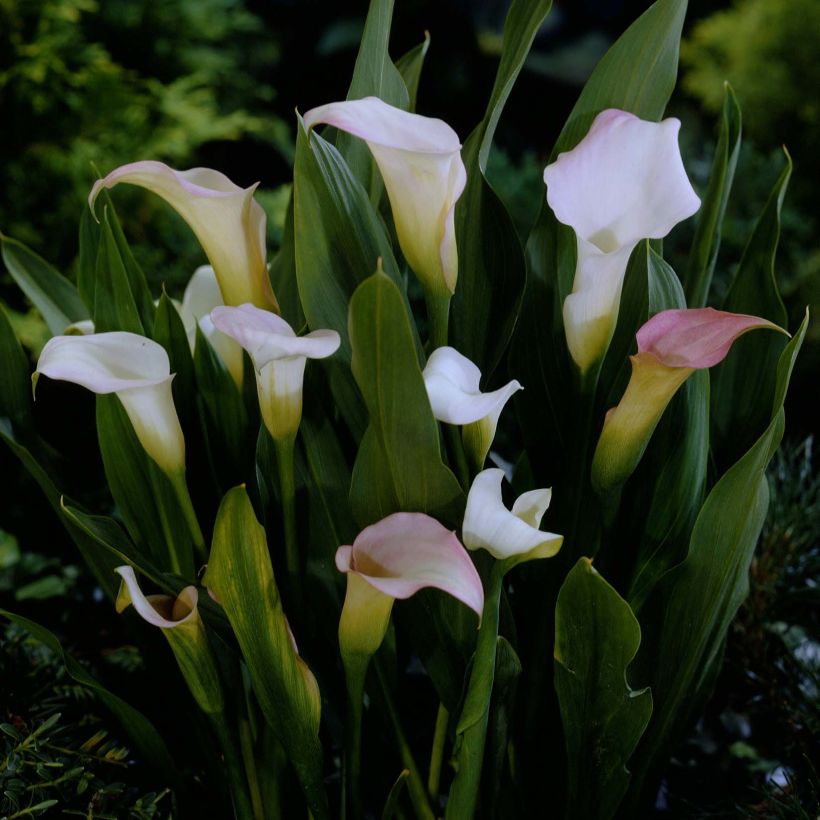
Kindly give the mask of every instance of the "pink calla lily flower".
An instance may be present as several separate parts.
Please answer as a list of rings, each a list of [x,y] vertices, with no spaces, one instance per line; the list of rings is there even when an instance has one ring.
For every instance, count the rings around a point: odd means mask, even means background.
[[[336,554],[336,565],[339,571],[347,574],[348,586],[339,629],[340,642],[343,655],[371,655],[378,649],[387,628],[394,599],[406,599],[425,587],[433,587],[448,593],[477,613],[480,619],[483,608],[484,594],[480,578],[468,554],[453,532],[424,513],[395,513],[364,529],[357,537],[352,545],[339,547]]]
[[[710,368],[725,358],[735,340],[745,333],[757,329],[771,329],[786,333],[783,329],[764,318],[703,308],[667,310],[657,314],[641,327],[637,333],[638,353],[630,358],[632,365],[631,377],[620,403],[608,412],[592,463],[592,480],[597,489],[606,490],[622,484],[635,469],[665,409],[678,389],[695,370]]]
[[[577,260],[572,292],[565,300],[563,310],[566,339],[571,356],[583,373],[603,358],[611,340],[617,320],[622,287],[629,257],[640,240],[665,237],[676,224],[696,212],[701,204],[687,177],[678,146],[679,119],[670,118],[658,123],[644,121],[625,111],[610,109],[599,113],[587,134],[573,150],[563,153],[544,170],[548,202],[559,221],[573,228],[577,239]]]
[[[328,124],[362,139],[366,142],[381,173],[390,202],[399,242],[405,258],[428,292],[448,297],[455,291],[458,269],[454,221],[455,204],[466,186],[466,172],[460,153],[461,145],[457,134],[444,121],[407,112],[392,106],[375,97],[330,103],[310,110],[304,116],[305,127],[310,129],[321,123]]]
[[[122,182],[145,188],[160,196],[187,222],[197,237],[214,269],[225,304],[234,305],[250,302],[260,307],[279,310],[270,282],[266,265],[266,214],[253,197],[257,185],[242,189],[223,174],[209,168],[195,168],[180,172],[156,161],[141,161],[122,166],[95,182],[88,198],[91,209],[102,188],[110,188]]]

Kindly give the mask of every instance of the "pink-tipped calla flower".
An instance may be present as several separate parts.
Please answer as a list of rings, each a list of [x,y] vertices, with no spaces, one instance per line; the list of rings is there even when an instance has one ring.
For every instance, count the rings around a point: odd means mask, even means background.
[[[295,437],[301,419],[303,378],[307,358],[319,359],[331,356],[340,346],[340,335],[334,330],[318,330],[298,337],[287,322],[279,316],[249,304],[237,307],[217,307],[210,312],[211,320],[218,330],[235,340],[251,357],[256,372],[257,388],[263,421],[274,440],[282,441]]]
[[[452,347],[445,346],[436,349],[430,356],[423,372],[424,382],[435,418],[445,423],[462,426],[464,444],[475,469],[481,469],[494,439],[499,417],[504,407],[515,392],[524,388],[516,379],[493,392],[481,392],[480,387],[481,372],[476,365]]]
[[[597,489],[604,491],[622,484],[635,469],[665,409],[678,389],[695,370],[709,368],[724,360],[736,338],[754,329],[771,329],[786,333],[783,329],[763,318],[703,308],[667,310],[657,314],[641,327],[637,333],[638,353],[630,358],[633,372],[619,405],[608,412],[592,463],[592,482]]]
[[[573,228],[577,238],[577,260],[572,292],[564,302],[563,311],[566,339],[571,355],[583,374],[602,359],[609,345],[616,324],[622,287],[629,257],[640,240],[665,237],[676,224],[694,214],[701,204],[687,177],[678,146],[679,119],[670,118],[658,123],[644,121],[625,111],[610,109],[602,112],[596,117],[588,133],[573,150],[561,154],[544,172],[548,202],[559,221]]]
[[[137,334],[126,332],[109,332],[90,335],[57,336],[49,340],[41,353],[33,379],[35,384],[40,375],[77,384],[98,394],[115,393],[126,411],[136,434],[145,451],[168,476],[177,476],[185,470],[185,442],[172,397],[170,363],[165,349],[157,343]]]
[[[116,612],[121,613],[131,605],[144,621],[161,629],[173,651],[187,683],[199,706],[208,714],[222,712],[224,701],[219,676],[205,633],[205,628],[198,611],[198,592],[195,586],[186,586],[176,598],[167,594],[143,595],[132,566],[124,565],[114,570],[123,579],[116,602]]]
[[[364,529],[357,537],[352,546],[339,546],[336,555],[336,567],[347,576],[347,591],[339,629],[340,644],[343,656],[370,656],[379,648],[387,628],[394,599],[406,599],[425,587],[434,587],[450,594],[481,616],[484,600],[481,580],[468,554],[455,535],[434,519],[422,513],[401,513],[395,513]]]
[[[266,214],[253,197],[257,185],[244,189],[236,185],[222,173],[204,167],[178,171],[157,161],[141,161],[122,166],[95,182],[88,199],[91,209],[101,190],[123,182],[148,189],[163,198],[188,224],[196,235],[216,273],[222,296],[227,304],[236,305],[249,302],[261,307],[278,310],[266,266]]]
[[[496,468],[489,468],[479,473],[474,479],[469,492],[462,528],[462,536],[466,547],[471,550],[485,549],[498,560],[511,560],[516,563],[527,560],[552,557],[559,551],[563,541],[563,536],[540,530],[541,521],[551,501],[551,490],[547,488],[528,491],[518,497],[510,511],[504,504],[502,494],[503,470]]]
[[[310,129],[321,123],[326,123],[362,139],[366,142],[381,173],[391,205],[399,243],[408,263],[429,293],[447,297],[455,291],[458,269],[454,222],[454,205],[466,186],[466,172],[460,153],[461,146],[457,133],[442,120],[427,117],[397,109],[374,96],[362,99],[330,103],[313,109],[304,115],[305,127]]]

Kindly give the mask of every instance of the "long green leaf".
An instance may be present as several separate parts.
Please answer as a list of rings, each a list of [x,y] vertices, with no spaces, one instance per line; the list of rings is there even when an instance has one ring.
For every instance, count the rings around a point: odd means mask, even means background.
[[[322,780],[322,750],[318,736],[321,706],[321,699],[316,680],[296,651],[274,576],[264,530],[257,520],[245,489],[240,487],[228,491],[217,514],[212,548],[204,583],[217,596],[233,628],[249,671],[254,691],[266,719],[290,757],[313,816],[319,820],[329,816]]]
[[[396,66],[403,79],[408,92],[409,98],[408,111],[415,111],[419,83],[426,55],[430,45],[430,37],[429,32],[425,32],[425,38],[420,44],[411,49],[396,61]]]
[[[720,479],[709,495],[695,523],[686,560],[663,577],[640,613],[644,639],[638,659],[640,677],[651,684],[655,706],[653,717],[637,752],[632,788],[631,809],[637,812],[645,779],[664,761],[664,755],[705,695],[710,673],[721,650],[729,626],[748,591],[748,570],[766,516],[769,494],[765,470],[783,435],[785,397],[794,364],[804,338],[808,322],[808,315],[784,351],[777,366],[776,386],[769,425],[751,449]]]
[[[438,426],[433,416],[420,368],[408,314],[399,288],[380,270],[359,286],[350,302],[350,337],[353,351],[352,370],[368,410],[370,424],[361,444],[354,468],[351,489],[351,504],[355,518],[362,527],[396,511],[416,511],[449,518],[464,501],[462,490],[452,472],[442,462]]]
[[[67,326],[75,322],[89,318],[90,314],[83,303],[75,287],[51,265],[20,242],[0,233],[0,249],[5,266],[16,283],[42,315],[52,335],[61,335]]]
[[[683,280],[686,288],[687,304],[691,309],[706,306],[720,244],[722,225],[733,181],[741,144],[742,124],[741,111],[731,87],[726,82],[725,95],[719,134],[707,190],[703,198],[694,239],[691,247]]]
[[[19,342],[9,321],[4,307],[0,304],[0,416],[8,417],[15,425],[26,427],[31,424],[32,397],[28,358]]]
[[[150,721],[139,711],[105,687],[82,665],[73,657],[64,650],[57,637],[48,629],[29,619],[1,608],[0,615],[31,633],[37,640],[44,644],[62,660],[70,677],[93,692],[115,717],[140,754],[143,761],[163,777],[172,782],[177,778],[174,762],[162,737]]]
[[[564,581],[557,599],[555,629],[555,685],[561,710],[568,761],[568,790],[567,817],[607,820],[613,816],[627,789],[630,777],[626,765],[648,723],[652,710],[652,697],[648,689],[632,690],[627,679],[627,669],[638,651],[641,639],[640,627],[629,606],[593,567],[589,559],[581,558]]]

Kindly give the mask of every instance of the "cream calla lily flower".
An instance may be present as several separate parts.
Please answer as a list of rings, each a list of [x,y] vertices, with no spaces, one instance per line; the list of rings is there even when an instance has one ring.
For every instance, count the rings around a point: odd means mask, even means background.
[[[225,304],[213,267],[209,265],[204,265],[197,268],[186,286],[181,303],[178,308],[188,339],[191,353],[195,348],[197,326],[224,363],[237,387],[241,389],[243,381],[244,359],[242,347],[232,338],[223,333],[216,328],[210,316],[211,309]]]
[[[444,121],[407,112],[392,106],[375,97],[331,103],[310,110],[303,117],[308,130],[323,122],[361,138],[366,142],[381,173],[391,205],[399,243],[407,261],[430,294],[447,297],[455,291],[458,267],[454,222],[455,204],[466,186],[466,172],[460,153],[461,145],[457,134]]]
[[[301,337],[296,335],[288,323],[276,314],[246,304],[238,307],[217,307],[209,314],[216,328],[238,342],[250,355],[255,367],[260,408],[264,423],[275,441],[291,440],[296,434],[301,419],[303,377],[307,359],[321,359],[332,355],[340,346],[340,335],[334,330],[318,330]]]
[[[462,535],[465,546],[470,550],[485,549],[498,560],[513,559],[519,561],[551,557],[558,552],[563,542],[563,536],[539,530],[541,521],[551,499],[551,489],[538,489],[527,492],[518,497],[511,511],[507,509],[502,498],[503,470],[496,468],[491,468],[478,473],[469,491],[462,529]]]
[[[347,591],[339,628],[340,643],[343,656],[372,655],[383,641],[394,599],[407,599],[424,587],[434,587],[450,594],[481,616],[484,598],[481,580],[470,558],[454,534],[434,519],[422,513],[395,513],[362,530],[351,546],[339,546],[336,555],[336,566],[339,571],[347,574]]]
[[[222,296],[227,304],[236,305],[249,302],[261,307],[278,310],[266,266],[266,214],[253,197],[257,185],[242,189],[220,172],[205,167],[179,171],[157,161],[141,161],[122,166],[95,182],[88,199],[92,208],[100,191],[122,182],[145,188],[157,194],[179,213],[195,233],[216,273]]]
[[[632,371],[627,387],[618,405],[607,412],[602,432],[595,451],[592,466],[592,485],[600,491],[607,491],[623,483],[633,472],[640,460],[663,413],[676,392],[695,370],[710,368],[723,360],[738,337],[752,330],[768,329],[786,333],[783,329],[763,318],[703,308],[699,309],[672,309],[656,314],[637,331],[637,354],[630,357]]]
[[[224,707],[224,699],[217,669],[209,647],[204,625],[198,611],[198,592],[195,586],[186,586],[175,599],[172,595],[143,595],[132,566],[124,565],[114,569],[122,581],[115,608],[119,614],[132,605],[138,614],[148,623],[161,629],[173,651],[188,685],[198,704],[206,713],[213,714],[221,712]]]
[[[476,365],[452,347],[442,347],[436,349],[430,356],[423,372],[424,381],[435,419],[446,423],[463,426],[463,436],[465,447],[471,457],[475,469],[481,469],[496,433],[498,420],[504,407],[514,393],[524,388],[516,379],[495,391],[484,393],[480,391],[481,372]]]
[[[583,374],[604,357],[615,328],[623,282],[629,257],[640,240],[665,237],[676,224],[694,214],[701,204],[687,177],[678,146],[679,119],[670,118],[658,123],[645,121],[625,111],[608,109],[596,117],[588,133],[573,150],[561,154],[544,172],[548,202],[559,221],[573,228],[577,238],[577,265],[572,291],[563,304],[563,316],[568,349]]]
[[[156,342],[136,334],[125,332],[109,332],[91,335],[58,336],[49,340],[41,353],[33,379],[34,384],[41,374],[53,379],[72,382],[99,394],[115,393],[120,400],[144,449],[165,473],[176,477],[185,471],[185,442],[172,397],[169,357],[164,348]]]

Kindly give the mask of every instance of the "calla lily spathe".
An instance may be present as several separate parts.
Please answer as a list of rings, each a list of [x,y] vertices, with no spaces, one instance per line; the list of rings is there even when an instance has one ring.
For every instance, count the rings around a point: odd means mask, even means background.
[[[470,550],[485,549],[498,560],[513,559],[515,563],[526,560],[551,557],[558,552],[563,542],[563,536],[540,530],[541,521],[551,499],[551,489],[538,489],[527,492],[517,498],[511,510],[507,509],[502,498],[503,470],[496,468],[490,468],[479,473],[475,478],[469,491],[462,529],[464,544]]]
[[[364,529],[350,546],[339,546],[336,555],[336,566],[339,571],[347,574],[347,591],[339,628],[340,643],[343,656],[361,655],[370,656],[377,650],[385,634],[394,599],[407,599],[424,587],[434,587],[450,594],[481,616],[484,597],[480,578],[468,554],[453,532],[425,513],[395,513]]]
[[[188,685],[198,704],[206,713],[213,714],[221,712],[224,706],[224,699],[217,669],[209,647],[204,625],[198,611],[198,592],[195,586],[186,586],[176,598],[163,594],[146,596],[142,591],[132,567],[125,565],[114,570],[123,580],[116,601],[116,610],[121,614],[130,604],[146,622],[161,629],[173,651]]]
[[[625,392],[618,406],[609,411],[593,458],[592,471],[593,485],[600,490],[608,490],[624,482],[634,471],[665,409],[678,389],[695,370],[711,367],[723,360],[738,337],[752,330],[766,328],[786,332],[771,322],[758,317],[703,308],[667,310],[657,314],[641,327],[637,334],[638,353],[631,357],[632,373]]]
[[[228,305],[237,305],[248,302],[264,308],[278,309],[266,266],[266,214],[253,197],[257,185],[242,189],[221,173],[205,167],[179,171],[157,161],[141,161],[119,167],[95,183],[89,195],[89,204],[92,208],[100,191],[122,182],[145,188],[162,197],[188,224],[196,235],[216,273],[222,296]]]
[[[517,380],[513,380],[495,391],[484,393],[480,391],[481,372],[476,365],[452,347],[440,347],[432,353],[423,372],[424,381],[435,419],[446,423],[463,426],[462,432],[465,448],[470,456],[475,469],[481,469],[495,435],[499,417],[504,407],[514,393],[523,388]]]
[[[209,265],[204,265],[197,268],[186,286],[181,303],[178,308],[188,339],[191,353],[195,348],[197,326],[224,363],[237,387],[241,389],[243,381],[244,361],[242,348],[235,340],[216,329],[210,316],[211,309],[225,305],[213,267]]]
[[[246,304],[238,307],[217,307],[209,314],[216,328],[239,343],[250,355],[255,367],[260,408],[264,423],[275,441],[291,439],[295,436],[301,419],[303,378],[307,358],[319,359],[331,356],[340,346],[340,335],[334,330],[318,330],[301,337],[296,335],[288,323],[276,314]]]
[[[127,332],[109,332],[91,335],[58,336],[49,340],[41,353],[33,379],[35,383],[39,375],[80,385],[98,394],[116,394],[124,407],[140,442],[147,453],[167,475],[176,477],[185,470],[185,442],[172,397],[170,365],[167,353],[161,345],[140,335]]]
[[[455,204],[466,186],[466,171],[460,154],[461,144],[455,131],[442,120],[426,117],[396,108],[375,97],[331,103],[310,110],[303,117],[308,130],[323,122],[362,139],[366,142],[381,173],[391,205],[399,243],[409,265],[422,282],[426,291],[438,297],[451,295],[455,290],[458,272],[458,261],[454,222]]]
[[[583,374],[602,359],[609,345],[616,324],[622,287],[629,257],[640,240],[665,237],[676,224],[694,214],[701,204],[687,177],[678,146],[679,119],[670,118],[658,123],[644,121],[625,111],[610,109],[602,112],[596,117],[588,133],[573,150],[561,154],[544,172],[548,202],[559,221],[573,228],[577,238],[577,262],[572,291],[563,304],[563,318],[569,352]]]

